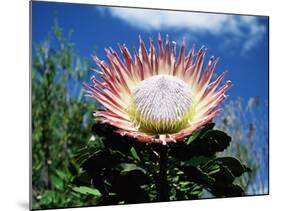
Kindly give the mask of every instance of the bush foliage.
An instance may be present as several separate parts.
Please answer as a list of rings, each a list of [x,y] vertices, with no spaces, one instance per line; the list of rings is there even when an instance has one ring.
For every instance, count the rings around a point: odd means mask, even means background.
[[[81,167],[80,171],[73,182],[76,186],[81,188],[83,191],[85,187],[90,188],[99,194],[92,194],[98,198],[97,205],[105,205],[149,202],[192,199],[197,199],[202,196],[203,190],[210,192],[214,196],[218,197],[241,196],[244,194],[244,189],[235,183],[235,179],[239,177],[246,172],[250,172],[250,169],[243,164],[237,159],[233,157],[217,157],[215,153],[223,151],[229,146],[231,139],[226,133],[213,129],[215,124],[211,123],[202,129],[186,137],[184,141],[167,145],[151,144],[146,145],[127,137],[123,137],[118,134],[114,133],[114,128],[107,125],[99,124],[94,124],[93,129],[94,134],[92,138],[85,147],[80,150],[76,157]],[[90,195],[86,191],[85,195]]]
[[[88,70],[88,66],[85,60],[80,59],[73,51],[74,45],[67,39],[63,37],[62,30],[56,23],[48,37],[44,41],[33,46],[32,61],[32,187],[32,206],[34,209],[41,208],[49,208],[73,206],[81,206],[85,204],[86,197],[72,190],[70,186],[74,173],[78,167],[77,164],[73,158],[74,152],[84,145],[91,135],[91,129],[90,124],[92,124],[91,111],[95,105],[87,103],[83,100],[82,95],[80,81],[86,78]]]

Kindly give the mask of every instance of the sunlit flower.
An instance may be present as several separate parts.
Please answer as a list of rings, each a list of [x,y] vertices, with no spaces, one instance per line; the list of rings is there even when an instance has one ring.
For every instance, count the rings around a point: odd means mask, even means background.
[[[135,49],[133,57],[124,45],[119,45],[123,58],[122,60],[112,48],[106,50],[109,63],[99,60],[94,54],[93,59],[100,68],[97,75],[91,79],[94,85],[85,85],[90,89],[85,92],[104,106],[105,110],[99,110],[95,111],[96,120],[109,124],[117,128],[115,132],[135,138],[139,141],[149,143],[160,143],[175,142],[183,139],[194,131],[202,127],[213,119],[219,113],[220,109],[216,109],[226,97],[225,93],[231,85],[230,80],[218,89],[218,87],[225,74],[224,72],[210,84],[210,82],[218,59],[210,58],[203,72],[202,70],[203,62],[206,50],[203,46],[196,55],[193,47],[186,56],[186,45],[184,39],[181,46],[178,57],[176,57],[176,44],[174,41],[171,49],[167,35],[164,47],[159,33],[158,42],[158,53],[156,52],[154,41],[150,38],[150,47],[148,52],[142,39],[140,37],[140,45],[138,54]]]

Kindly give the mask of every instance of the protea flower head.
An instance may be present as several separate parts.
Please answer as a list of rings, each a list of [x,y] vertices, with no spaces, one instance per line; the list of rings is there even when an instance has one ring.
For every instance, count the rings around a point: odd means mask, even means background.
[[[122,60],[112,48],[105,49],[109,62],[109,64],[99,59],[94,54],[93,58],[100,69],[98,72],[99,77],[94,77],[91,79],[94,85],[90,85],[84,84],[88,87],[87,94],[94,98],[104,106],[105,110],[99,110],[95,111],[96,120],[109,124],[117,128],[116,132],[128,136],[135,138],[139,141],[149,143],[161,143],[174,142],[182,140],[188,135],[202,127],[213,119],[220,112],[219,105],[226,97],[225,93],[232,84],[228,80],[221,88],[217,88],[225,75],[225,71],[216,79],[210,83],[218,59],[210,58],[203,72],[202,70],[204,57],[206,50],[203,46],[196,55],[193,47],[186,56],[185,52],[186,45],[183,39],[178,57],[176,57],[176,42],[171,46],[167,35],[164,47],[160,34],[158,35],[158,54],[156,51],[153,39],[150,39],[150,47],[148,52],[142,39],[140,37],[140,42],[139,53],[134,50],[133,57],[125,45],[119,45],[123,58]]]

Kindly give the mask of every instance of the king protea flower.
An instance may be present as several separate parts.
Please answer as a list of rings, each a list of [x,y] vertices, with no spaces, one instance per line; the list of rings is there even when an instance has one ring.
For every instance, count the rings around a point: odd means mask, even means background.
[[[94,54],[93,58],[100,69],[98,73],[101,80],[94,77],[91,79],[94,85],[86,85],[89,89],[87,93],[103,105],[105,109],[101,111],[95,111],[96,120],[109,124],[117,128],[116,132],[121,134],[132,137],[142,142],[151,143],[161,143],[174,142],[182,140],[188,135],[201,128],[207,123],[211,121],[220,112],[219,105],[226,97],[225,93],[229,88],[231,84],[228,80],[221,88],[217,88],[225,75],[224,71],[214,82],[210,83],[218,59],[210,58],[203,72],[202,71],[203,61],[206,50],[203,46],[195,56],[194,48],[191,49],[187,55],[185,55],[186,45],[184,39],[178,56],[176,59],[176,42],[170,50],[170,43],[167,35],[164,49],[160,33],[158,39],[158,53],[157,55],[153,39],[150,39],[150,47],[148,52],[142,39],[140,37],[140,45],[138,54],[134,49],[133,57],[125,46],[118,45],[123,57],[122,60],[112,48],[106,50],[109,63],[99,60]]]

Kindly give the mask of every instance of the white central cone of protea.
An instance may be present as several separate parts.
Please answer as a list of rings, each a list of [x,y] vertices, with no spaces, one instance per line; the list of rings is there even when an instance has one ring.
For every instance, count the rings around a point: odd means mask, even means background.
[[[223,80],[225,73],[223,73],[211,82],[215,67],[218,61],[212,56],[203,69],[206,50],[203,46],[196,54],[193,47],[186,55],[186,45],[184,40],[176,57],[176,42],[171,46],[167,35],[165,44],[159,34],[158,41],[158,52],[152,38],[150,41],[150,46],[148,51],[141,37],[139,51],[135,49],[133,55],[129,51],[125,45],[118,45],[122,54],[122,58],[111,48],[105,50],[108,58],[109,63],[101,60],[96,56],[92,56],[99,68],[98,73],[99,77],[92,77],[93,85],[84,84],[89,88],[86,92],[100,103],[104,109],[95,111],[96,120],[114,126],[117,133],[135,138],[136,140],[147,143],[160,143],[165,144],[169,142],[174,142],[182,140],[188,135],[201,128],[217,116],[220,111],[218,107],[226,97],[225,93],[229,89],[231,85],[230,81],[219,87],[220,82]]]
[[[188,112],[191,107],[192,103],[192,92],[189,86],[183,81],[173,76],[167,75],[157,75],[149,78],[139,83],[137,87],[133,91],[133,102],[132,109],[131,113],[132,119],[138,126],[140,131],[141,131],[153,134],[157,134],[172,133],[177,132],[184,128],[188,123]]]

